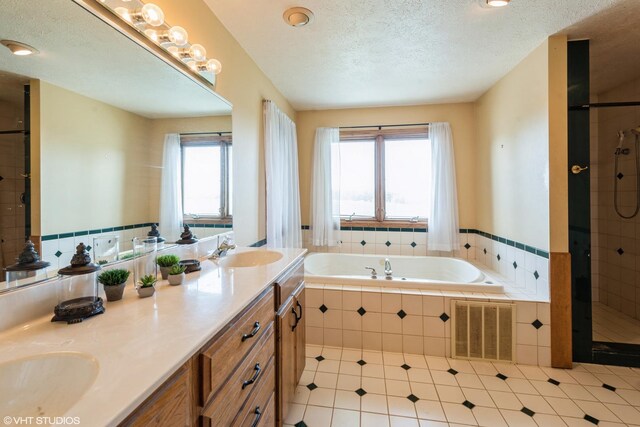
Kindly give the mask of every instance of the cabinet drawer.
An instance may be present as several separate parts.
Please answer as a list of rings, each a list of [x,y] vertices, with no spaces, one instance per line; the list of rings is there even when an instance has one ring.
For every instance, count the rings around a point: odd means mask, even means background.
[[[275,318],[273,307],[274,303],[273,289],[271,288],[236,321],[231,323],[225,332],[201,353],[203,374],[202,393],[202,402],[206,401],[212,393],[216,391],[234,371],[236,366],[250,350],[255,343],[259,342]]]
[[[274,426],[275,398],[275,358],[270,364],[262,383],[257,390],[253,393],[233,424],[233,427],[252,427],[266,425]]]
[[[291,268],[287,273],[277,280],[275,289],[276,295],[276,311],[278,311],[280,307],[299,286],[304,280],[304,261],[300,259],[300,262]]]
[[[263,381],[270,380],[266,375],[269,370],[270,364],[274,362],[274,330],[272,322],[265,331],[259,341],[242,363],[222,386],[214,392],[211,398],[204,406],[202,415],[211,419],[213,425],[229,425],[234,420],[250,394],[261,386]],[[216,366],[212,366],[213,370],[220,369]]]

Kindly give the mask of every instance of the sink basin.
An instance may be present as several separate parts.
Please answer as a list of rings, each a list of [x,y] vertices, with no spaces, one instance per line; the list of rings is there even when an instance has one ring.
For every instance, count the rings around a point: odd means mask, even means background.
[[[59,352],[46,354],[0,363],[0,412],[3,416],[22,417],[54,417],[64,415],[83,395],[93,383],[98,373],[98,362],[88,354],[68,352]]]
[[[236,253],[225,257],[218,262],[219,265],[226,268],[247,267],[255,267],[269,264],[279,260],[284,256],[280,252],[265,250],[254,250],[256,251],[251,251]]]

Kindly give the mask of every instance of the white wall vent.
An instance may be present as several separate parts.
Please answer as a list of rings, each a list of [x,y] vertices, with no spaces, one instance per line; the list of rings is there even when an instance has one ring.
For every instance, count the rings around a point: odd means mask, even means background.
[[[452,349],[451,353],[454,358],[515,362],[515,339],[516,309],[515,304],[486,302],[478,302],[451,300],[452,322]]]

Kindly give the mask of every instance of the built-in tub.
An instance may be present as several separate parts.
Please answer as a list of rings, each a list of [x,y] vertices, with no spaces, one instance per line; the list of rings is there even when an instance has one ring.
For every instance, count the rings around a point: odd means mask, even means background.
[[[491,293],[504,293],[504,287],[486,278],[483,272],[469,262],[461,259],[446,257],[412,256],[390,256],[328,253],[311,253],[305,257],[305,281],[310,284],[333,284],[363,286],[397,288],[461,291]],[[394,277],[390,280],[385,278],[384,268],[385,258],[390,261]],[[370,271],[366,267],[373,267],[377,272],[377,279],[372,279]]]

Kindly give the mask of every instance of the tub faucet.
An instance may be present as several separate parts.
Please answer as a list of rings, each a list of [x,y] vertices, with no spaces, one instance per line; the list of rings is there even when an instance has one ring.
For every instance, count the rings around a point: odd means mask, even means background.
[[[230,244],[229,238],[225,238],[215,251],[213,253],[210,258],[217,259],[218,259],[226,255],[228,251],[236,248],[236,244]]]
[[[372,279],[376,279],[377,277],[377,273],[375,269],[376,268],[370,267],[365,267],[365,269],[371,270],[371,277]]]
[[[384,261],[384,269],[385,277],[387,280],[391,280],[392,278],[393,271],[392,270],[390,261],[387,257]]]

